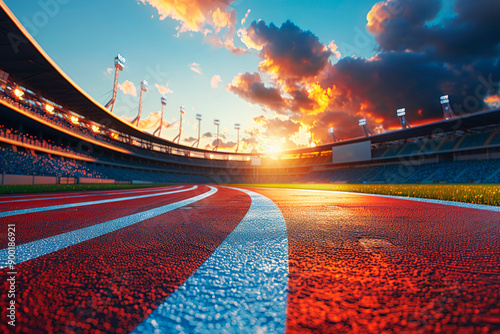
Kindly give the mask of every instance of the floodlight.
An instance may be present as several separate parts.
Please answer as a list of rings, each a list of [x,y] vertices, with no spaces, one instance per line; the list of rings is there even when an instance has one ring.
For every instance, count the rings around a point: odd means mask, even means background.
[[[334,133],[334,127],[330,127],[329,129],[329,133],[332,134]]]
[[[365,126],[367,123],[366,119],[363,119],[359,120],[359,126]]]
[[[115,66],[120,66],[122,71],[125,65],[126,59],[122,56],[119,54],[115,57]]]
[[[23,98],[21,97],[25,94],[24,93],[21,89],[17,88],[14,91],[15,96],[19,98]]]
[[[181,105],[180,108],[180,112],[183,114],[185,114],[186,108],[184,105]]]
[[[167,103],[167,98],[165,97],[161,97],[161,103],[162,105],[166,105]]]
[[[196,114],[196,120],[201,120],[202,119],[202,115],[200,114]]]
[[[400,117],[404,116],[406,115],[405,108],[400,108],[402,109],[398,109],[397,112],[397,116]]]

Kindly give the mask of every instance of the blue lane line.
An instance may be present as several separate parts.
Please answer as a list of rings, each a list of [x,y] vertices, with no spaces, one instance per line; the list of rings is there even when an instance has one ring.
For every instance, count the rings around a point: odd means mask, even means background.
[[[264,196],[247,190],[232,188],[247,193],[251,198],[251,205],[245,217],[195,273],[190,277],[131,333],[284,333],[286,325],[286,307],[288,288],[288,242],[285,221],[279,209],[273,201]]]
[[[159,196],[170,194],[183,192],[193,190],[197,188],[197,186],[192,186],[194,187],[174,191],[170,191],[164,192],[145,195],[134,196],[128,197],[122,197],[110,199],[75,203],[65,204],[50,206],[34,208],[25,209],[10,211],[0,212],[0,218],[5,217],[17,215],[48,211],[57,210],[75,207],[94,205],[137,199]]]
[[[18,264],[68,247],[106,234],[126,227],[157,216],[204,199],[216,193],[217,189],[211,186],[209,191],[200,195],[192,197],[188,199],[145,211],[112,220],[54,236],[23,244],[15,246],[15,263]],[[0,269],[7,268],[9,248],[0,250],[0,261],[1,259]]]

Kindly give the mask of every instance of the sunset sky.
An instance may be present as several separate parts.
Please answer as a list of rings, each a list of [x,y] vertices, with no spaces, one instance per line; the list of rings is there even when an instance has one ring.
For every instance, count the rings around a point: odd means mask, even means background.
[[[395,114],[397,108],[406,107],[408,121],[413,125],[442,118],[439,96],[447,93],[457,114],[479,111],[499,105],[500,55],[500,0],[425,0],[357,1],[339,0],[317,1],[289,0],[176,0],[104,1],[50,0],[30,1],[4,0],[8,6],[42,47],[72,79],[99,102],[105,104],[111,97],[114,71],[113,58],[119,53],[127,60],[125,70],[120,73],[120,87],[114,112],[130,122],[137,114],[141,80],[148,79],[149,89],[144,98],[141,128],[152,133],[158,125],[161,95],[168,98],[164,116],[170,127],[162,131],[162,137],[171,140],[177,135],[180,104],[185,106],[182,143],[189,146],[197,135],[195,113],[203,114],[201,147],[210,148],[214,143],[214,117],[221,120],[221,148],[234,149],[236,138],[234,123],[241,123],[242,150],[274,151],[329,142],[328,127],[333,126],[341,140],[363,135],[357,120],[367,118],[369,127],[376,133],[394,129],[400,124]]]

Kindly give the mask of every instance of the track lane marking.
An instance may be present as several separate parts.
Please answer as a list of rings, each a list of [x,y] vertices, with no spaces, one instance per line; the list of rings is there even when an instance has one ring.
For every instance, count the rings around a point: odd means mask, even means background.
[[[261,332],[284,333],[286,325],[286,306],[288,295],[288,241],[285,221],[279,209],[273,201],[263,195],[244,189],[225,187],[243,192],[251,196],[251,204],[247,214],[205,262],[146,319],[131,333],[214,332]]]
[[[70,199],[83,197],[104,196],[119,195],[123,194],[124,195],[136,193],[153,192],[157,191],[172,190],[182,188],[182,185],[177,187],[169,188],[160,187],[162,188],[151,188],[148,190],[141,190],[125,192],[103,193],[92,194],[78,195],[70,195],[66,196],[62,195],[54,195],[53,197],[33,198],[15,199],[17,200],[0,201],[0,204],[30,201],[50,200],[55,199]]]
[[[361,195],[366,196],[384,197],[386,198],[406,200],[428,203],[444,205],[460,207],[471,209],[483,210],[496,212],[500,212],[500,206],[493,206],[460,202],[447,201],[434,199],[421,198],[379,194],[351,192],[338,191],[328,190],[306,189],[285,188],[253,187],[247,187],[255,189],[280,190],[278,189],[286,190],[312,192],[332,193],[341,194]]]
[[[16,264],[24,262],[59,250],[112,232],[137,223],[157,216],[201,200],[210,196],[217,192],[216,188],[209,186],[210,190],[206,193],[160,207],[152,209],[87,227],[50,237],[16,246]],[[7,268],[8,248],[0,250],[0,258],[4,262],[0,265],[0,269]]]
[[[199,186],[192,186],[194,187],[179,190],[143,195],[128,197],[122,197],[110,199],[94,201],[73,203],[58,205],[41,207],[37,208],[22,209],[18,210],[0,212],[0,218],[37,212],[42,212],[76,207],[94,205],[116,202],[137,199],[159,196],[183,192],[188,191],[194,190]]]

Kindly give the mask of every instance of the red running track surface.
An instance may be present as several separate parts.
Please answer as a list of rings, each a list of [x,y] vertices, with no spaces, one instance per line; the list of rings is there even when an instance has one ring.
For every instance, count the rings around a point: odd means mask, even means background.
[[[435,332],[460,333],[500,332],[500,213],[413,201],[354,194],[284,190],[254,190],[272,199],[282,211],[287,227],[289,242],[289,285],[287,333],[368,333]]]
[[[500,213],[496,212],[382,197],[343,193],[315,192],[280,189],[250,189],[272,199],[282,212],[287,226],[289,253],[289,285],[286,323],[288,333],[500,333]],[[250,198],[244,193],[219,187],[215,195],[190,205],[102,236],[17,265],[18,297],[18,332],[86,332],[127,333],[139,324],[203,263],[246,214],[250,205]],[[1,222],[16,223],[18,243],[36,240],[182,200],[208,191],[208,187],[200,186],[199,190],[144,199],[3,218]],[[6,270],[1,276],[0,331],[6,330]],[[67,199],[71,202],[102,199],[106,196]]]
[[[17,310],[20,323],[15,332],[29,331],[33,333],[54,332],[98,332],[125,333],[130,331],[154,310],[165,298],[200,266],[239,222],[248,210],[251,201],[246,194],[234,190],[220,189],[216,194],[193,204],[62,250],[17,265],[19,290],[16,302],[23,307]],[[1,317],[6,320],[5,306],[2,304]],[[122,206],[120,214],[124,215],[129,209]],[[8,329],[3,322],[0,326],[1,332]],[[146,208],[145,203],[139,203],[141,210]],[[2,293],[2,303],[7,297]],[[5,283],[1,292],[6,291]]]

